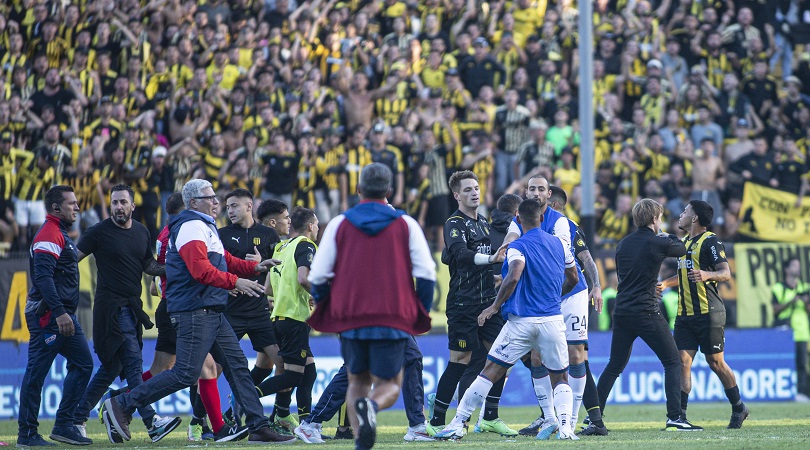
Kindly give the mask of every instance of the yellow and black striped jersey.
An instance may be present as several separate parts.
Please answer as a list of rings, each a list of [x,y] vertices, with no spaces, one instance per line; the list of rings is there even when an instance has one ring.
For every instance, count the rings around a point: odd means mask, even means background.
[[[688,278],[688,271],[693,270],[716,271],[719,264],[727,261],[724,247],[715,234],[708,230],[693,238],[685,237],[684,242],[687,249],[687,254],[678,258],[678,273],[679,289],[678,316],[692,316],[725,311],[723,302],[718,292],[717,282],[691,282]]]
[[[335,189],[339,189],[338,172],[341,170],[340,165],[340,158],[343,154],[343,146],[339,146],[332,149],[330,149],[318,156],[316,163],[317,175],[321,178],[327,189],[333,190]]]
[[[71,186],[74,190],[81,211],[86,211],[98,205],[100,200],[98,195],[97,186],[100,180],[100,170],[93,170],[84,176],[80,176],[76,173],[65,175],[62,180],[62,183]]]
[[[345,153],[346,153],[347,161],[345,169],[347,180],[348,195],[352,195],[357,192],[357,185],[358,187],[360,173],[363,167],[373,162],[371,152],[363,145],[353,148],[346,148]]]
[[[626,215],[619,217],[613,209],[607,209],[604,213],[600,221],[598,228],[597,233],[602,239],[617,242],[627,235],[630,229],[630,216]]]
[[[382,118],[388,126],[396,126],[400,121],[403,114],[409,105],[408,99],[400,98],[398,97],[392,100],[388,98],[380,98],[375,101],[375,110],[376,116]]]
[[[38,166],[38,159],[35,153],[23,151],[23,161],[20,166],[17,176],[15,194],[18,200],[42,200],[46,191],[52,186],[55,175],[55,170],[52,166],[44,170]]]
[[[18,160],[24,158],[26,152],[13,148],[11,148],[8,154],[0,153],[0,199],[6,200],[10,200],[14,192],[16,185],[16,179],[17,171],[16,167]]]

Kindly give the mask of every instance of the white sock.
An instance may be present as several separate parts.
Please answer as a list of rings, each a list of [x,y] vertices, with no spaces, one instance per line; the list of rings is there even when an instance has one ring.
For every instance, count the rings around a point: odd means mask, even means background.
[[[559,383],[554,389],[554,404],[555,404],[558,417],[558,423],[560,430],[572,431],[571,415],[573,400],[573,394],[570,386],[565,383]]]
[[[581,405],[586,383],[586,377],[574,377],[569,375],[569,382],[573,395],[573,403],[571,419],[572,426],[575,427],[578,422],[578,413]]]
[[[557,420],[554,407],[555,403],[550,378],[548,375],[541,378],[534,378],[533,381],[534,388],[538,403],[544,414],[545,419],[550,420]]]
[[[479,375],[466,391],[458,406],[456,414],[451,423],[454,426],[459,426],[465,421],[469,420],[474,410],[483,404],[488,393],[493,386],[493,382]]]

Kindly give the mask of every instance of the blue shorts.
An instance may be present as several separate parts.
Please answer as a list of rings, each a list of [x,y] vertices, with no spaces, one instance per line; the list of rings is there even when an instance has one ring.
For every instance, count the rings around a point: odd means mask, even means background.
[[[350,339],[341,337],[341,352],[347,369],[350,374],[361,374],[369,371],[373,376],[386,380],[395,378],[402,369],[404,361],[404,355],[407,339],[385,340],[370,340]]]

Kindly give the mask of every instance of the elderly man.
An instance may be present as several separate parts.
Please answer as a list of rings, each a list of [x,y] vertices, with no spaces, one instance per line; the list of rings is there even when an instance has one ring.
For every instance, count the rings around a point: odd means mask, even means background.
[[[206,356],[209,352],[220,365],[236,397],[246,414],[248,427],[236,426],[224,426],[215,436],[215,441],[222,442],[241,439],[248,434],[250,443],[287,442],[295,438],[282,436],[270,429],[251,379],[246,360],[233,330],[223,314],[227,301],[228,291],[234,290],[254,296],[262,295],[264,288],[260,283],[246,278],[277,264],[273,259],[257,263],[237,259],[225,251],[217,232],[215,221],[219,203],[210,181],[195,179],[185,184],[182,191],[184,203],[187,209],[171,219],[169,224],[170,236],[166,258],[167,288],[167,310],[177,330],[176,362],[173,368],[156,376],[129,392],[105,401],[103,419],[109,434],[114,428],[124,440],[131,440],[128,424],[132,413],[135,409],[152,403],[168,395],[193,384],[198,377]]]

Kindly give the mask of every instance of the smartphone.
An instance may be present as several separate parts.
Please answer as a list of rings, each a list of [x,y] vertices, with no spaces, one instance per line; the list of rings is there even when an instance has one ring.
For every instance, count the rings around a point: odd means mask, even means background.
[[[110,132],[108,128],[103,128],[101,132],[101,136],[105,137],[109,137],[110,136]]]

